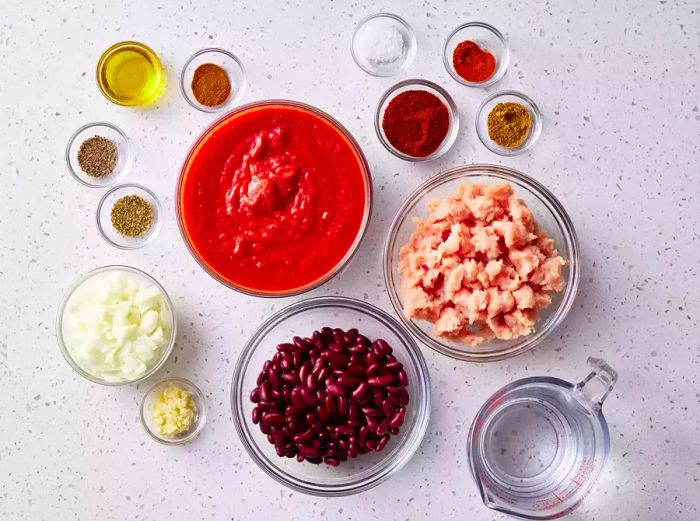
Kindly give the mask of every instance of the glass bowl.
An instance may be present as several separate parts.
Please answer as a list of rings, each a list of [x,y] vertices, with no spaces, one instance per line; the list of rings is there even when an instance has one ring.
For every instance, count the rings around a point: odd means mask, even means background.
[[[388,478],[406,464],[418,448],[427,428],[430,410],[430,390],[428,370],[421,352],[411,335],[393,318],[383,311],[362,301],[341,297],[318,297],[298,302],[276,313],[260,326],[243,349],[234,371],[231,393],[231,400],[234,423],[244,446],[254,461],[272,478],[294,490],[318,496],[340,496],[354,494],[371,488]],[[325,325],[347,329],[355,327],[370,339],[384,338],[393,348],[397,359],[403,363],[409,379],[408,389],[410,397],[405,421],[398,435],[392,437],[383,451],[364,454],[333,467],[325,464],[316,465],[277,456],[274,447],[252,422],[251,417],[254,404],[248,399],[264,362],[273,356],[277,344],[290,341],[294,335],[306,336]]]
[[[186,443],[194,439],[201,432],[206,420],[206,404],[204,396],[200,389],[187,379],[174,377],[171,377],[158,382],[149,389],[145,394],[141,404],[140,413],[140,421],[146,432],[151,438],[160,443],[166,445],[178,445]],[[168,435],[160,434],[153,420],[151,412],[151,408],[156,395],[159,391],[170,384],[174,384],[188,392],[191,393],[195,407],[195,418],[192,427],[187,431],[177,435]]]
[[[177,188],[176,217],[181,236],[190,253],[199,265],[203,269],[216,280],[229,288],[244,294],[259,297],[278,298],[298,295],[319,287],[344,270],[354,256],[366,232],[372,211],[372,181],[369,166],[359,145],[349,132],[337,121],[329,115],[313,106],[290,100],[266,100],[243,105],[223,116],[206,129],[192,146],[184,160],[178,181]],[[365,183],[365,203],[362,224],[353,243],[344,256],[336,265],[323,276],[303,286],[283,291],[265,291],[238,285],[218,273],[203,260],[190,241],[183,219],[182,200],[181,194],[187,167],[190,160],[198,149],[199,145],[221,124],[243,112],[261,107],[274,105],[289,106],[308,111],[325,120],[334,127],[347,141],[353,148],[362,165],[363,176]]]
[[[515,91],[499,91],[487,97],[482,103],[477,111],[476,120],[476,128],[477,134],[482,143],[491,151],[502,156],[513,156],[523,153],[534,145],[540,136],[542,128],[542,116],[540,111],[536,104],[530,98],[523,94]],[[515,102],[525,107],[530,113],[532,120],[531,128],[526,138],[520,146],[511,148],[501,146],[493,141],[490,137],[488,132],[487,121],[488,116],[492,109],[499,103],[505,103],[507,102]]]
[[[145,187],[135,184],[124,184],[112,188],[104,194],[98,205],[96,215],[98,229],[101,236],[111,245],[117,248],[125,250],[138,249],[153,241],[157,236],[162,226],[162,208],[157,198],[153,192]],[[153,221],[148,231],[142,235],[135,237],[127,236],[120,233],[112,226],[111,215],[112,209],[117,201],[123,197],[136,194],[150,204],[153,212]]]
[[[509,64],[510,54],[506,40],[502,33],[492,26],[482,22],[470,22],[459,26],[450,33],[446,40],[443,51],[443,61],[448,72],[457,82],[470,87],[487,87],[495,83],[503,77]],[[492,53],[496,61],[496,67],[494,73],[487,79],[481,82],[470,82],[461,77],[456,71],[453,64],[453,53],[458,44],[467,40],[473,41],[482,48]]]
[[[417,47],[415,34],[409,24],[399,16],[389,13],[378,13],[367,17],[359,22],[354,32],[352,41],[351,52],[356,64],[364,71],[372,76],[385,77],[394,75],[409,67],[415,56]],[[382,33],[394,29],[402,38],[402,57],[394,61],[373,60],[367,53],[368,49],[377,47],[382,41],[377,39]]]
[[[119,265],[110,265],[93,270],[80,277],[66,292],[59,306],[57,316],[55,334],[62,354],[71,367],[82,377],[94,383],[107,386],[121,386],[140,382],[148,378],[161,368],[172,352],[175,344],[177,325],[173,304],[164,288],[154,278],[142,271],[132,267]],[[133,380],[109,381],[91,374],[84,370],[72,356],[65,342],[63,328],[63,317],[66,306],[76,289],[89,279],[102,273],[116,271],[123,271],[144,279],[157,287],[163,296],[171,315],[171,328],[167,344],[161,351],[159,360],[139,377]]]
[[[395,156],[408,161],[416,162],[432,160],[441,157],[451,148],[455,141],[459,130],[459,113],[456,105],[451,96],[441,87],[430,81],[418,79],[411,79],[397,83],[383,94],[378,104],[375,114],[375,130],[380,141],[385,148]],[[435,95],[444,103],[448,110],[450,119],[449,130],[442,143],[432,154],[422,157],[408,155],[396,149],[387,138],[382,127],[382,121],[387,107],[393,98],[404,91],[423,90]]]
[[[245,92],[246,84],[245,71],[239,59],[227,50],[215,48],[207,48],[198,51],[188,59],[183,67],[180,79],[180,89],[186,101],[193,107],[198,110],[209,113],[229,111],[239,102]],[[231,92],[226,100],[219,105],[211,107],[201,104],[196,98],[192,90],[192,80],[197,67],[209,63],[217,65],[225,70],[231,83]]]
[[[536,180],[515,170],[497,165],[478,164],[453,168],[441,173],[430,179],[409,196],[392,222],[384,250],[384,277],[390,299],[395,310],[403,322],[417,338],[434,350],[451,357],[465,361],[482,362],[501,360],[526,352],[541,342],[561,323],[573,304],[579,281],[580,264],[578,243],[574,227],[568,215],[560,203],[551,192]],[[531,210],[540,228],[546,231],[553,240],[559,253],[567,262],[562,271],[566,285],[562,291],[552,294],[552,304],[541,311],[535,329],[530,335],[510,340],[493,339],[475,347],[436,336],[433,331],[433,324],[423,320],[410,320],[405,317],[400,289],[400,277],[398,271],[400,250],[415,230],[412,217],[427,217],[427,203],[438,198],[443,198],[456,193],[458,186],[465,183],[488,184],[499,184],[508,181],[513,187],[515,194],[525,202]]]
[[[96,122],[87,124],[81,127],[71,136],[66,147],[65,158],[68,170],[76,181],[88,187],[102,188],[114,184],[126,174],[130,168],[132,163],[131,145],[125,133],[115,125],[107,122]],[[80,168],[77,158],[80,147],[85,140],[96,136],[100,136],[111,140],[118,148],[117,164],[113,172],[101,177],[94,177],[87,174]]]
[[[154,102],[162,93],[165,82],[165,75],[162,64],[157,54],[149,47],[142,43],[134,41],[123,41],[110,46],[101,56],[96,67],[96,81],[101,92],[110,102],[124,106],[148,105]],[[143,84],[129,85],[125,91],[119,85],[127,76],[138,81],[147,78]]]

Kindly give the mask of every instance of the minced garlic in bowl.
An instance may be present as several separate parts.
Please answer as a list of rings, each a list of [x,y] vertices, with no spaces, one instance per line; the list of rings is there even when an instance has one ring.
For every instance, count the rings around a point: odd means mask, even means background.
[[[184,433],[190,430],[194,422],[196,410],[192,394],[172,382],[157,392],[151,407],[152,417],[160,435],[176,435]]]
[[[187,380],[180,378],[169,378],[157,383],[146,392],[141,407],[141,421],[148,434],[158,442],[171,445],[184,443],[196,437],[203,426],[206,415],[204,396],[196,386]]]

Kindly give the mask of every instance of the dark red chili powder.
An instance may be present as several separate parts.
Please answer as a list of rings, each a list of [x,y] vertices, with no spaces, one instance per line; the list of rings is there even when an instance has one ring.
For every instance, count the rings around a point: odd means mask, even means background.
[[[483,82],[493,75],[496,67],[496,61],[494,55],[487,50],[481,48],[474,42],[469,39],[458,44],[453,53],[453,65],[455,70],[458,75],[467,81],[472,82]]]
[[[424,90],[413,90],[402,92],[392,99],[385,110],[382,122],[382,128],[387,139],[393,147],[405,154],[416,157],[425,157],[434,152],[441,144],[448,133],[450,122],[449,111],[443,102],[435,95]]]

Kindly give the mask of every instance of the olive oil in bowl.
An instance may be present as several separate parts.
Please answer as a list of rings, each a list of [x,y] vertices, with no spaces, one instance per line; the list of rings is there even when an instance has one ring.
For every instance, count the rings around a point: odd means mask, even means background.
[[[161,93],[164,81],[164,75],[161,63],[154,51],[144,44],[132,41],[116,43],[104,52],[97,65],[97,81],[103,95],[109,100],[114,103],[127,106],[146,105],[155,101]]]

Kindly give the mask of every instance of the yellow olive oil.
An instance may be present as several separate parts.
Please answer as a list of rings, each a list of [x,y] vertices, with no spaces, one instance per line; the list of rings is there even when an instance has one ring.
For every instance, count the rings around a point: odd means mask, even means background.
[[[161,93],[164,76],[161,63],[156,54],[148,47],[137,42],[121,42],[109,48],[100,59],[97,70],[97,80],[102,92],[110,101],[122,105],[143,105],[152,103]]]

